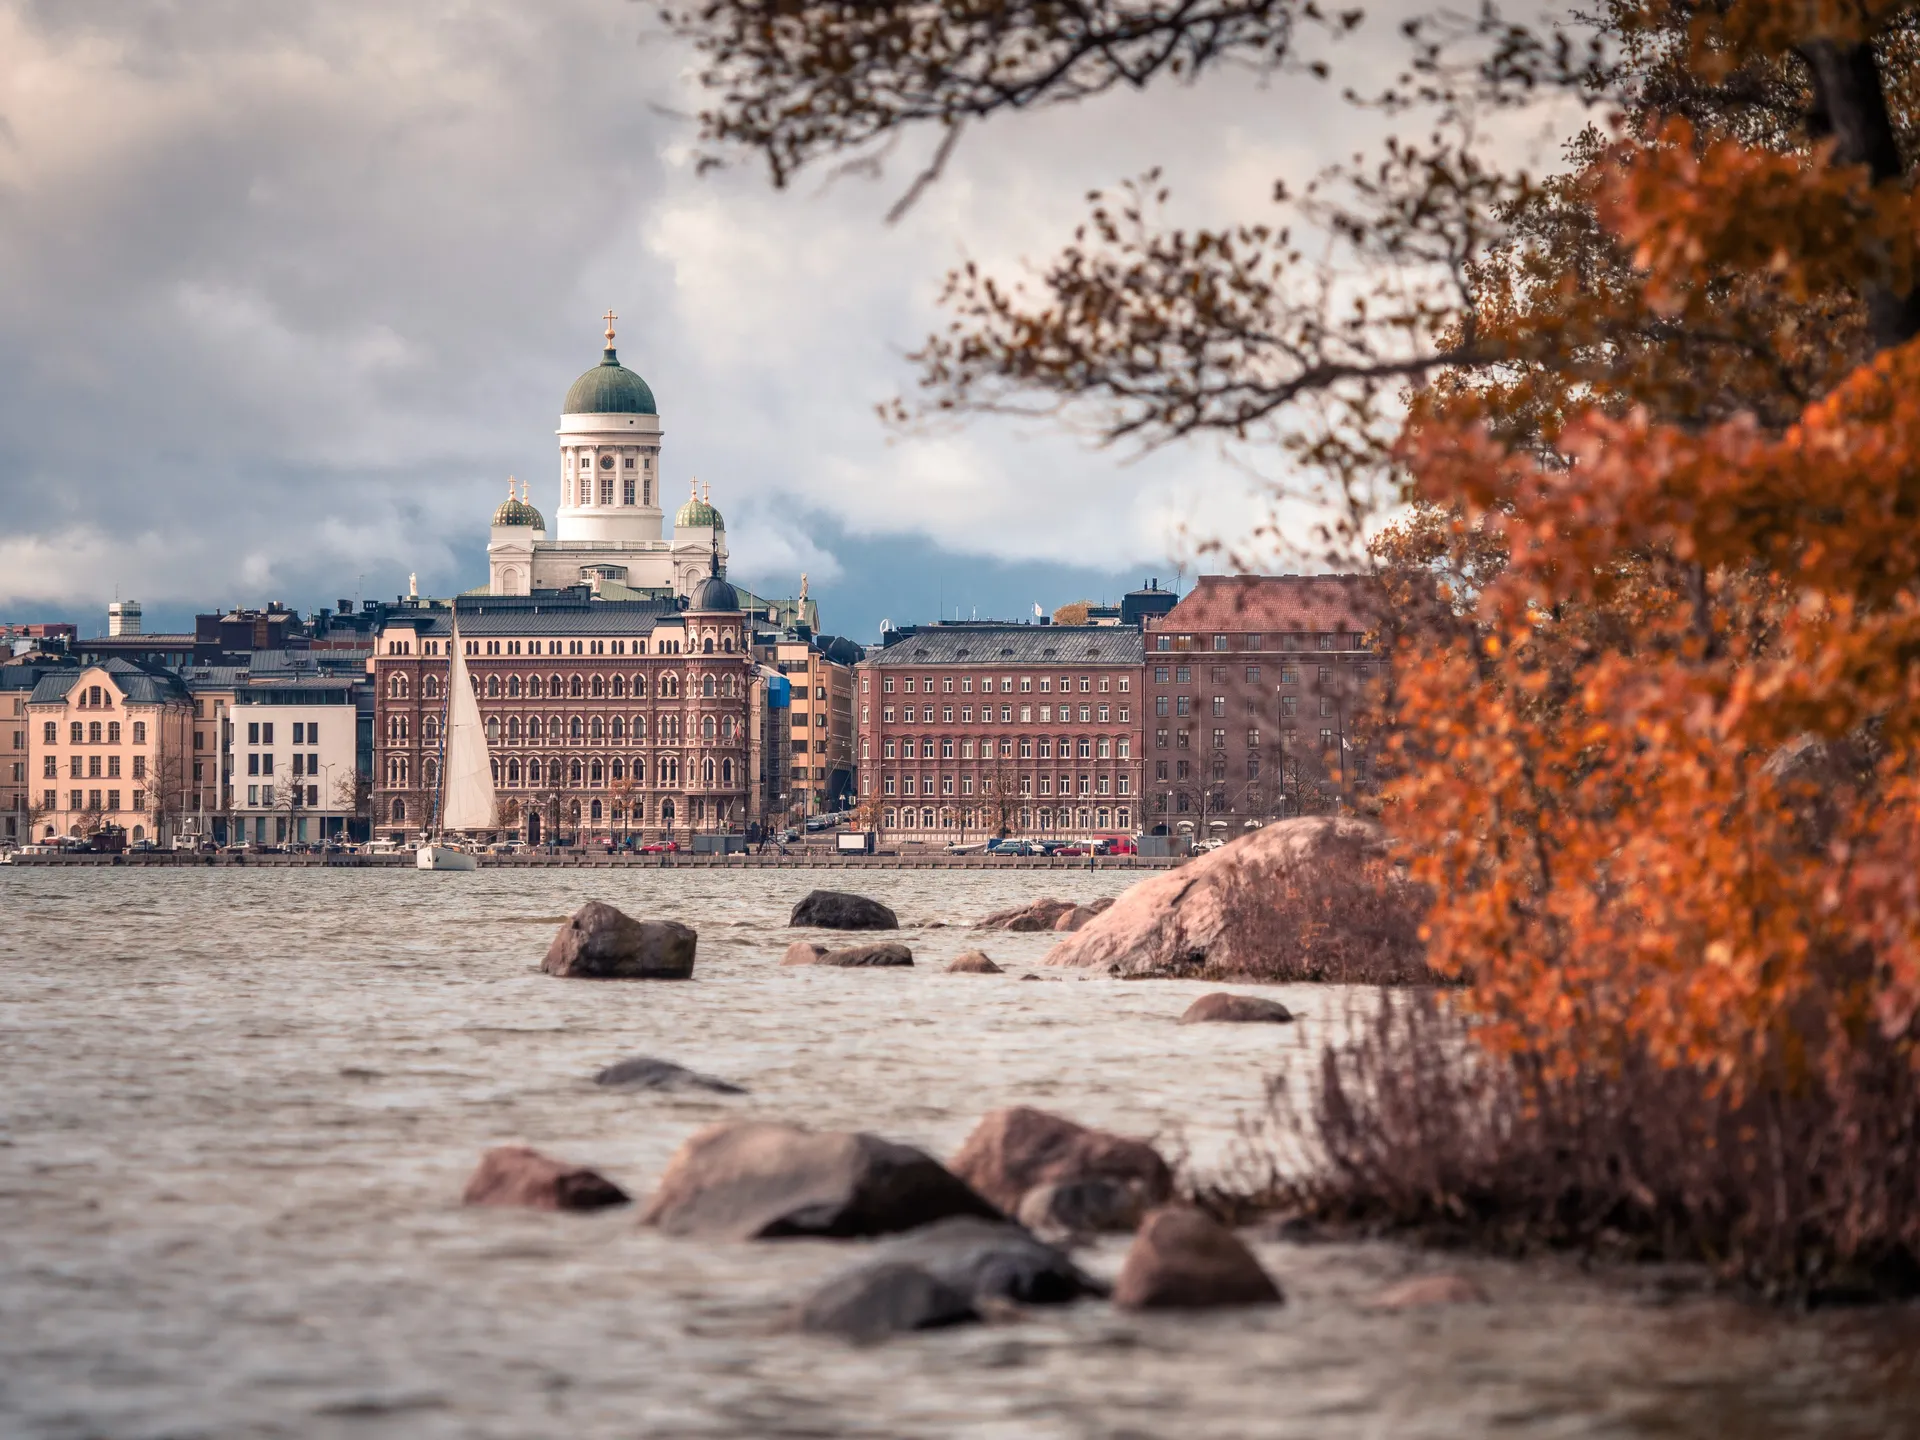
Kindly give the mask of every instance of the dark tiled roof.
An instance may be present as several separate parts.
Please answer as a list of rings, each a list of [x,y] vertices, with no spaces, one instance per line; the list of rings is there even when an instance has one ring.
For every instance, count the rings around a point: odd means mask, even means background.
[[[1317,576],[1200,576],[1196,587],[1165,616],[1148,622],[1153,633],[1172,631],[1184,633],[1231,632],[1281,633],[1363,632],[1373,627],[1378,582],[1366,575],[1325,575]]]
[[[1130,627],[1094,626],[1012,625],[1001,627],[966,625],[951,627],[928,627],[883,649],[870,651],[865,664],[890,667],[923,665],[1036,666],[1085,664],[1138,665],[1144,660],[1143,641],[1140,632]]]
[[[661,599],[626,601],[587,600],[575,598],[461,596],[459,602],[459,627],[464,638],[534,635],[560,636],[628,636],[649,634],[658,624],[682,618],[675,601]],[[422,636],[451,636],[453,615],[445,609],[422,609],[417,612],[397,611],[388,616],[389,625],[409,626]]]
[[[189,698],[188,688],[178,676],[168,672],[154,672],[115,657],[99,664],[44,676],[34,689],[30,704],[63,703],[81,677],[94,669],[104,670],[130,703],[149,704],[183,701]]]

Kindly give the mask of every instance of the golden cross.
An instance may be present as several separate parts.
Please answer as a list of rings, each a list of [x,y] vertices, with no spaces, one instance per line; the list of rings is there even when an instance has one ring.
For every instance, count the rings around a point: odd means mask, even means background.
[[[618,317],[610,308],[604,318],[607,324],[605,336],[610,349],[615,336],[614,322]]]

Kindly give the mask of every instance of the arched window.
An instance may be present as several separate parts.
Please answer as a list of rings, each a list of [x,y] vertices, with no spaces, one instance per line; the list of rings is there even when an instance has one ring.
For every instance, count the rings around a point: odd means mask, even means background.
[[[558,698],[564,693],[562,681],[558,674],[549,676],[547,694],[554,698]]]
[[[517,758],[510,758],[507,765],[507,784],[514,786],[519,785],[521,780],[521,764]]]
[[[422,724],[422,738],[423,742],[431,743],[437,741],[439,733],[439,724],[438,717],[431,715],[423,717]],[[402,722],[404,730],[404,717]]]
[[[734,726],[734,718],[730,715],[720,717],[720,738],[724,741],[732,741]]]
[[[624,719],[619,716],[613,716],[609,723],[609,731],[611,740],[616,743],[624,741]]]
[[[646,779],[646,763],[644,758],[637,758],[632,764],[632,778],[635,784],[644,784]]]
[[[705,698],[713,698],[716,693],[716,677],[710,673],[703,677],[701,693]]]
[[[733,638],[730,632],[723,637],[722,648],[724,652],[731,653],[733,649]]]
[[[107,743],[116,744],[121,743],[121,722],[113,721],[107,723]]]
[[[660,784],[667,787],[676,786],[679,781],[679,764],[678,757],[668,755],[660,758],[658,766]]]
[[[625,768],[624,761],[618,757],[611,761],[611,780],[617,784],[623,781],[625,777]]]
[[[605,693],[605,683],[603,675],[595,674],[590,680],[590,693],[593,698],[603,698]]]
[[[393,823],[404,823],[406,816],[405,805],[403,800],[397,798],[392,802],[391,811],[391,819]]]
[[[679,735],[680,721],[678,716],[669,714],[661,717],[661,737],[665,742],[677,741]]]
[[[625,680],[622,675],[616,674],[610,680],[610,693],[615,698],[623,698],[625,694]]]
[[[501,783],[502,775],[500,761],[496,758],[490,758],[490,765],[492,780],[497,785]]]
[[[581,808],[580,801],[572,801],[569,807],[569,811],[571,822],[577,827],[580,821],[581,815]]]
[[[408,697],[409,689],[407,676],[403,673],[394,673],[390,678],[388,688],[389,698],[403,700]]]
[[[590,761],[589,770],[589,784],[598,786],[604,783],[603,762],[597,757]]]
[[[541,698],[543,691],[542,683],[538,675],[532,675],[527,678],[526,685],[526,693],[529,698]]]
[[[703,784],[710,788],[714,785],[716,776],[715,762],[710,756],[703,761],[702,772]]]
[[[88,743],[95,744],[101,743],[103,734],[102,724],[98,721],[93,721],[88,723]]]
[[[583,694],[583,678],[577,673],[571,676],[569,682],[569,695],[574,698],[580,698]]]
[[[575,715],[568,721],[568,734],[570,739],[577,741],[583,739],[583,724],[581,716]]]
[[[486,677],[485,688],[485,694],[490,698],[498,698],[500,694],[499,676],[491,674]]]
[[[661,807],[661,819],[663,824],[670,827],[674,822],[676,815],[676,808],[672,799],[664,800]]]
[[[633,678],[633,696],[637,699],[645,698],[647,691],[647,682],[645,674],[636,674]]]
[[[723,785],[730,788],[734,782],[734,766],[733,761],[730,757],[722,760],[721,765],[721,780]]]
[[[569,772],[570,782],[576,786],[582,783],[583,775],[583,767],[581,761],[575,759],[570,763]]]
[[[425,785],[430,788],[436,787],[438,783],[438,762],[428,758],[423,765],[423,780]]]
[[[438,677],[431,674],[423,676],[421,688],[422,697],[426,699],[433,699],[438,697],[440,688]]]
[[[709,714],[702,717],[701,722],[701,734],[703,739],[710,741],[715,738],[716,728],[715,717]]]
[[[535,715],[528,718],[527,723],[527,732],[529,740],[534,743],[539,743],[543,737],[543,722],[542,717]]]
[[[591,718],[589,729],[591,738],[596,744],[604,738],[603,718],[597,715]]]
[[[679,691],[679,681],[676,675],[670,673],[661,677],[660,684],[660,697],[666,699],[677,698]]]
[[[715,650],[713,639],[709,636],[703,643],[703,653],[712,654]]]
[[[647,722],[645,716],[635,716],[632,721],[632,737],[635,742],[643,741],[647,733]]]
[[[527,781],[529,785],[538,785],[542,777],[542,769],[541,762],[536,758],[530,758],[527,763]]]
[[[523,727],[520,716],[515,715],[509,717],[507,727],[507,734],[510,743],[516,743],[521,740]]]
[[[147,728],[145,721],[135,721],[132,726],[133,732],[133,743],[138,744],[146,743],[147,736],[146,732]]]
[[[594,821],[600,821],[602,817],[602,802],[598,799],[591,800],[590,811],[590,818]]]
[[[485,723],[487,738],[490,744],[498,744],[501,737],[501,729],[499,720],[497,716],[488,716]]]
[[[507,694],[509,698],[519,698],[522,693],[522,681],[518,675],[509,675],[507,682]]]

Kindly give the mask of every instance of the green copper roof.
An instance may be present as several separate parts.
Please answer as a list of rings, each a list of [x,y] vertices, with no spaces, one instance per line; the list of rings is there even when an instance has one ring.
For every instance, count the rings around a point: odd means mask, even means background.
[[[517,498],[509,498],[495,510],[492,521],[493,526],[512,525],[544,529],[544,520],[538,510]]]
[[[724,522],[720,512],[707,501],[691,497],[676,513],[674,524],[676,532],[686,528],[710,528],[717,531],[724,531]]]
[[[583,374],[570,387],[564,403],[563,414],[657,414],[656,402],[649,386],[641,377],[619,364],[615,350],[610,346],[604,351],[601,363]]]

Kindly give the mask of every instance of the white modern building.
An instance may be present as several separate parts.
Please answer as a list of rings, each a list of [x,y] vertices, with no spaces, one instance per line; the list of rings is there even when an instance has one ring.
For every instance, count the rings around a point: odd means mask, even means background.
[[[543,516],[509,480],[508,497],[494,513],[489,542],[489,594],[513,596],[589,583],[598,592],[625,598],[624,592],[688,595],[708,576],[715,552],[724,564],[727,551],[722,517],[692,481],[689,498],[676,513],[671,542],[663,535],[662,425],[653,393],[642,377],[620,364],[614,347],[613,313],[608,313],[602,362],[576,379],[566,395],[559,430],[559,502],[551,538]]]
[[[284,684],[254,684],[237,689],[227,739],[232,792],[230,834],[256,845],[312,844],[345,832],[355,811],[356,749],[356,712],[352,681],[315,678]]]

